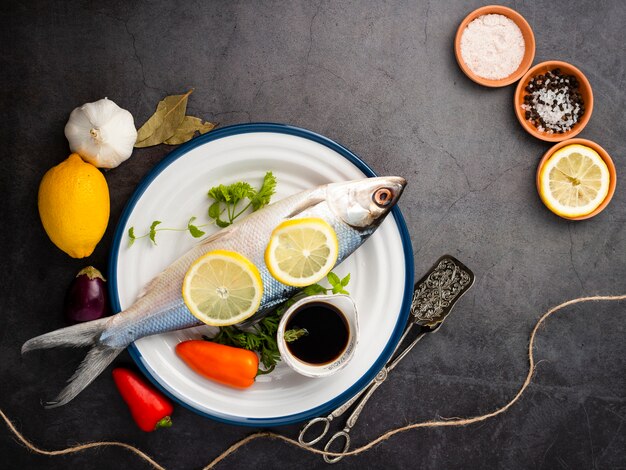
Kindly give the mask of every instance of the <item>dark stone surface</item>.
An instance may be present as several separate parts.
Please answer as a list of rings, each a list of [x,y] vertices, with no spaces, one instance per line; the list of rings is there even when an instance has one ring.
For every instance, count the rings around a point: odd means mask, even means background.
[[[378,391],[353,432],[353,445],[361,445],[393,427],[438,417],[471,416],[492,411],[512,398],[526,375],[528,335],[540,314],[551,306],[581,295],[626,293],[626,196],[620,183],[608,210],[586,222],[567,222],[547,212],[533,187],[537,161],[550,146],[527,135],[516,121],[511,107],[513,88],[487,89],[470,82],[455,64],[452,45],[457,25],[481,1],[237,2],[95,2],[27,1],[4,3],[0,33],[2,169],[0,173],[2,230],[0,406],[30,440],[46,449],[58,449],[79,442],[108,439],[135,444],[168,468],[199,468],[253,430],[212,422],[177,406],[173,429],[146,435],[134,427],[107,371],[69,406],[45,412],[38,400],[56,392],[83,356],[82,352],[56,350],[20,358],[19,347],[29,337],[63,326],[61,308],[64,292],[73,275],[88,262],[104,269],[117,217],[139,181],[171,149],[163,146],[136,151],[132,159],[106,174],[111,193],[111,220],[105,236],[89,260],[73,260],[52,246],[41,227],[35,199],[42,174],[70,153],[62,129],[73,107],[107,96],[134,114],[137,124],[146,120],[161,97],[195,87],[189,112],[225,124],[255,121],[285,122],[311,129],[347,145],[381,174],[402,174],[411,181],[401,203],[412,236],[417,278],[444,252],[458,257],[476,273],[477,282],[439,334],[425,340]],[[624,302],[580,305],[561,312],[541,330],[537,342],[538,365],[535,380],[519,403],[502,416],[468,427],[411,431],[394,437],[361,456],[345,459],[336,468],[626,468],[626,354]],[[582,136],[598,142],[613,156],[620,175],[624,164],[626,54],[624,50],[625,3],[580,1],[507,2],[529,20],[537,40],[536,62],[554,58],[569,61],[583,70],[594,88],[594,113]],[[148,468],[123,449],[90,450],[74,456],[44,457],[27,453],[2,425],[0,433],[0,468]],[[277,441],[257,440],[230,457],[217,468],[324,468],[322,459]],[[295,437],[299,425],[274,430]],[[131,361],[125,352],[114,364]]]

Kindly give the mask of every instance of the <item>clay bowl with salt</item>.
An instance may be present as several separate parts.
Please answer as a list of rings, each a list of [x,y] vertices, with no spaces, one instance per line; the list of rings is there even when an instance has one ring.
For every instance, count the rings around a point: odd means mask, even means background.
[[[560,142],[574,137],[580,133],[588,123],[592,113],[594,100],[591,86],[588,80],[582,72],[574,66],[566,62],[553,60],[540,63],[531,68],[521,79],[518,84],[514,96],[514,106],[516,117],[524,129],[533,136],[539,139],[550,142]],[[578,83],[578,89],[585,107],[585,112],[575,124],[568,131],[561,133],[550,133],[538,130],[536,126],[525,118],[525,110],[521,107],[524,103],[524,97],[527,93],[526,88],[532,78],[545,73],[558,69],[564,74],[575,77]]]
[[[530,67],[533,61],[535,54],[535,41],[533,32],[527,21],[517,12],[507,7],[496,5],[489,5],[477,9],[471,12],[460,24],[457,30],[455,41],[455,55],[459,66],[464,73],[473,81],[481,85],[488,87],[501,87],[509,85],[520,79]],[[482,77],[476,74],[464,61],[461,49],[461,41],[464,33],[470,23],[481,16],[492,14],[505,16],[516,24],[521,31],[524,43],[524,52],[521,62],[515,71],[505,77],[497,79],[491,79]]]

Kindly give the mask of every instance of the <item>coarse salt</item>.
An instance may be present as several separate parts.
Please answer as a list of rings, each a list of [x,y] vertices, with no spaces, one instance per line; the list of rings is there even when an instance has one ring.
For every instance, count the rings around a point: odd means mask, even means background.
[[[580,105],[571,101],[564,90],[541,90],[532,93],[533,99],[538,102],[534,105],[537,112],[543,119],[548,127],[548,129],[544,129],[542,125],[537,127],[540,132],[546,131],[549,133],[553,133],[555,129],[558,130],[569,131],[578,120],[578,116],[580,112]],[[531,109],[530,105],[521,105],[522,109],[527,110]]]
[[[486,79],[497,80],[506,78],[516,71],[521,64],[525,51],[525,43],[521,30],[514,21],[504,15],[496,14],[487,14],[478,17],[469,23],[462,34],[460,44],[462,59],[472,72],[478,76]]]
[[[531,78],[525,88],[526,93],[521,107],[524,111],[525,119],[532,123],[538,131],[550,134],[557,133],[561,134],[570,131],[585,113],[584,102],[579,89],[579,83],[575,76],[564,74],[558,68],[538,74]]]

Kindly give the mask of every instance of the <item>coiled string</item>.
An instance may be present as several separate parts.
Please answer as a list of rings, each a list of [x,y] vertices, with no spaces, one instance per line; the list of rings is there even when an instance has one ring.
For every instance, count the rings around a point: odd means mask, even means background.
[[[257,432],[242,439],[229,447],[218,456],[205,466],[203,470],[209,470],[251,441],[262,438],[277,439],[312,453],[331,456],[349,456],[363,453],[375,446],[397,434],[418,428],[451,427],[464,426],[487,420],[505,412],[517,402],[530,384],[535,370],[534,344],[537,333],[542,324],[553,314],[564,308],[579,303],[605,301],[612,302],[626,300],[626,295],[617,295],[613,296],[597,296],[583,297],[570,300],[553,307],[542,315],[535,325],[530,336],[528,351],[529,366],[527,376],[515,396],[506,404],[489,413],[469,418],[457,418],[427,421],[411,424],[393,429],[364,445],[351,451],[343,453],[328,452],[304,446],[294,439],[272,432]],[[31,442],[18,431],[15,426],[0,408],[0,415],[9,429],[20,442],[31,451],[41,455],[52,456],[65,455],[80,452],[88,449],[102,447],[121,447],[135,454],[158,470],[166,469],[141,450],[129,444],[113,441],[101,441],[81,444],[58,450],[51,451],[42,449]]]

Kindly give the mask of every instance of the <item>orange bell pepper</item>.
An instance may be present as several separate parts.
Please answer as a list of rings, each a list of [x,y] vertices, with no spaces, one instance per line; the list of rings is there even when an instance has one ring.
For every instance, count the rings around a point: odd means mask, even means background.
[[[176,353],[191,369],[202,376],[226,385],[238,388],[246,388],[252,385],[257,374],[259,361],[257,355],[252,351],[203,340],[190,340],[179,343],[176,347]]]

